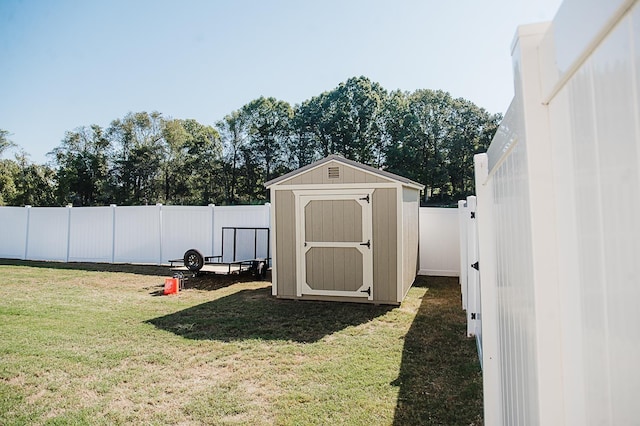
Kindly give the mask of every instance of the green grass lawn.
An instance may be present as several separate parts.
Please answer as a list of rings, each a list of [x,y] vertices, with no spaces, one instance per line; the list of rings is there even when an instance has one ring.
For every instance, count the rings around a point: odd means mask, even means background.
[[[0,275],[3,281],[0,302],[0,424],[167,424],[400,425],[423,424],[465,425],[482,423],[482,383],[474,341],[465,337],[465,319],[460,307],[457,279],[420,277],[401,307],[279,300],[272,297],[270,283],[207,276],[191,279],[180,295],[160,296],[167,268],[114,265],[72,265],[0,260]]]

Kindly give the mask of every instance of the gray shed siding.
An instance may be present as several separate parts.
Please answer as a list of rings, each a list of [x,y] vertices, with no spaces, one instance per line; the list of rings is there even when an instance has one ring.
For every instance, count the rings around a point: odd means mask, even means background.
[[[395,188],[380,188],[374,190],[372,200],[373,230],[373,303],[386,303],[397,304],[397,252],[398,246],[397,231],[397,197]],[[293,191],[287,190],[275,191],[276,226],[275,239],[277,296],[284,298],[296,298],[296,267],[295,202]],[[302,299],[332,300],[352,300],[344,297],[333,297],[303,296]],[[372,302],[362,299],[352,299],[359,302]]]
[[[276,214],[275,218],[276,222],[275,243],[276,264],[275,271],[277,274],[277,296],[284,297],[296,297],[296,243],[295,220],[295,198],[292,191],[275,191],[275,208]]]
[[[267,183],[272,192],[273,220],[274,294],[280,298],[337,301],[350,301],[362,303],[400,304],[415,279],[418,263],[418,211],[421,185],[398,176],[332,156]],[[363,281],[361,272],[354,276],[347,268],[358,263],[341,256],[341,250],[333,250],[331,256],[325,255],[322,248],[307,248],[305,259],[299,259],[298,236],[314,244],[324,240],[325,227],[337,226],[334,231],[329,230],[327,241],[355,241],[349,232],[344,234],[346,227],[360,228],[358,220],[350,221],[350,216],[339,212],[353,204],[339,201],[332,202],[331,195],[350,194],[361,190],[371,194],[369,219],[371,246],[370,269],[365,268],[370,278]],[[352,294],[343,295],[329,294],[305,294],[298,296],[298,277],[297,264],[302,261],[306,272],[305,284],[329,293],[333,290],[349,290]],[[372,284],[372,301],[364,297],[352,297],[359,287],[358,282],[362,285]],[[345,219],[339,223],[329,217],[329,211],[316,215],[316,206],[323,206]],[[305,200],[304,217],[299,220],[296,202],[296,193]],[[327,202],[316,202],[311,194],[321,194]],[[321,260],[312,259],[308,257],[313,249],[320,256]],[[322,288],[325,275],[330,278],[326,288]],[[298,223],[305,228],[301,231],[296,229]],[[309,241],[302,235],[313,235]],[[332,185],[341,185],[333,190]]]
[[[395,188],[382,188],[374,190],[372,203],[373,211],[373,253],[374,301],[386,303],[398,303],[397,296],[397,238],[398,234],[397,223],[397,197]]]
[[[402,299],[405,296],[413,283],[419,267],[419,254],[418,250],[419,234],[419,202],[420,192],[412,188],[403,187],[402,196],[402,247],[403,253],[402,257],[403,261],[402,270]]]
[[[319,185],[336,184],[371,183],[389,183],[390,180],[382,177],[373,175],[346,165],[334,162],[330,162],[321,166],[291,178],[283,181],[278,184],[283,185],[296,185],[315,184]],[[329,178],[329,168],[336,167],[340,169],[338,178]]]

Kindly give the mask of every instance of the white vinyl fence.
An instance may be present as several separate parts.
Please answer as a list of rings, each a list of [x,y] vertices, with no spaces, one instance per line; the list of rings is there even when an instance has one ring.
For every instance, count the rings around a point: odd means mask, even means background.
[[[76,262],[167,264],[169,259],[180,259],[188,248],[196,248],[206,255],[221,255],[223,240],[225,245],[225,256],[231,254],[233,237],[230,233],[223,236],[222,227],[270,227],[270,208],[268,204],[263,206],[134,206],[46,208],[34,207],[0,207],[0,258]],[[459,276],[459,234],[457,209],[431,208],[421,208],[419,212],[420,224],[420,274],[427,275]],[[255,258],[252,250],[256,244],[263,252],[266,245],[267,232],[252,233],[239,230],[236,239],[238,243],[236,249],[238,258]],[[257,257],[266,257],[266,253],[259,252]]]
[[[0,207],[0,258],[6,258],[72,262],[137,263],[146,264],[167,264],[170,259],[181,258],[187,249],[196,248],[206,255],[220,255],[222,251],[222,227],[269,227],[270,205],[256,206],[155,206],[70,207],[66,208],[24,207]],[[259,253],[264,257],[267,253]]]
[[[565,0],[552,23],[519,27],[512,48],[515,83],[515,96],[487,153],[475,156],[477,241],[481,295],[480,303],[485,425],[639,425],[640,409],[637,398],[640,393],[640,328],[636,319],[640,297],[640,220],[640,2],[632,0]],[[468,240],[460,253],[464,264],[471,264],[475,242]],[[469,268],[462,283],[468,310],[471,298]],[[461,217],[467,207],[460,203]]]
[[[419,226],[420,230],[419,249],[419,275],[446,276],[460,276],[460,261],[459,257],[460,247],[458,219],[458,209],[423,207],[419,209]]]

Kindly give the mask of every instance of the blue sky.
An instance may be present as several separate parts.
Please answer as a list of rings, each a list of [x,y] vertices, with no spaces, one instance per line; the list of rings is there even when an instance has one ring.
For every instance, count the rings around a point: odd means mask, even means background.
[[[259,96],[272,96],[294,105],[333,88],[350,77],[364,75],[388,90],[440,89],[469,100],[493,113],[506,111],[513,94],[510,48],[517,25],[552,20],[561,0],[210,0],[206,1],[126,0],[0,0],[0,128],[11,132],[10,139],[30,155],[31,160],[38,163],[49,161],[45,154],[58,146],[65,132],[84,125],[98,124],[104,126],[130,112],[159,110],[166,117],[195,119],[209,126]],[[4,154],[11,158],[15,151]]]

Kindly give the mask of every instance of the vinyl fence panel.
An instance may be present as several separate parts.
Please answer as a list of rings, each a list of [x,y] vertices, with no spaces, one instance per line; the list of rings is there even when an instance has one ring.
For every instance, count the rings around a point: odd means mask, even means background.
[[[129,263],[158,264],[162,263],[161,248],[160,206],[140,206],[132,207],[126,206],[116,208],[114,236],[114,263]]]
[[[21,207],[2,207],[0,210],[0,257],[14,259],[24,259],[25,255],[28,221],[29,207],[25,208]]]
[[[419,245],[419,274],[424,275],[449,276],[460,276],[460,260],[459,213],[457,209],[421,207],[419,211],[420,236]]]
[[[94,262],[166,264],[172,259],[180,259],[187,249],[196,248],[205,256],[221,255],[223,248],[223,228],[267,228],[257,232],[240,229],[236,231],[235,259],[266,258],[272,255],[269,245],[270,211],[269,205],[257,206],[113,206],[107,207],[28,208],[16,207],[0,207],[0,237],[0,257],[9,258],[79,262]],[[458,225],[459,217],[457,209],[419,208],[420,274],[458,276],[460,272],[460,233]],[[233,260],[233,230],[228,229],[224,236],[225,261]],[[31,221],[31,212],[35,212]]]
[[[69,251],[68,262],[99,262],[110,263],[113,259],[113,226],[115,210],[114,207],[75,207],[69,209],[70,218],[69,225]]]
[[[33,207],[29,209],[29,222],[26,253],[26,258],[35,260],[56,261],[68,261],[69,216],[70,208],[41,207]]]
[[[197,249],[205,256],[211,255],[213,250],[213,237],[212,233],[213,225],[213,206],[202,207],[194,206],[161,206],[162,222],[162,232],[161,263],[166,263],[172,259],[181,259],[188,249]]]

